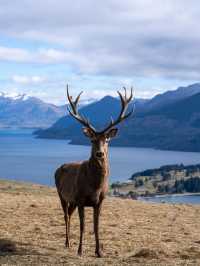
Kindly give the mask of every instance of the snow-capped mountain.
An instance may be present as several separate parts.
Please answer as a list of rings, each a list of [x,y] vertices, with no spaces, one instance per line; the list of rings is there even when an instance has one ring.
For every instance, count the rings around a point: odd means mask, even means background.
[[[0,90],[0,97],[5,98],[7,98],[13,100],[17,100],[22,101],[26,100],[31,97],[32,96],[30,96],[26,94],[13,93],[9,93],[1,92]]]
[[[2,92],[0,94],[0,127],[40,127],[44,128],[49,126],[53,124],[58,119],[64,115],[66,111],[66,106],[58,106],[44,102],[38,98],[29,96],[25,94],[9,94]]]
[[[38,98],[34,97],[24,94],[10,93],[0,92],[0,127],[30,127],[45,128],[50,126],[56,122],[60,118],[67,114],[67,110],[66,105],[58,106],[53,104],[47,103]],[[92,98],[80,101],[79,108],[81,108],[95,101],[95,99]]]

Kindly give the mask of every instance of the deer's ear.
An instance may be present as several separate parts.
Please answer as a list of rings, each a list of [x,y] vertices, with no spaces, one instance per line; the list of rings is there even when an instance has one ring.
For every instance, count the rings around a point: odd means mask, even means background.
[[[115,137],[117,133],[118,129],[117,128],[113,128],[109,130],[106,134],[106,138],[109,138],[107,139]]]
[[[95,135],[93,131],[89,128],[83,128],[83,131],[84,135],[92,139],[93,137],[94,139]]]

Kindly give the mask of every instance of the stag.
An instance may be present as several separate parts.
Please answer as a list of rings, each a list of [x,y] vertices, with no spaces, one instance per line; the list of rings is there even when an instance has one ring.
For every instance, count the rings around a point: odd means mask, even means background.
[[[97,131],[86,118],[79,113],[77,107],[82,91],[74,100],[69,94],[68,85],[67,87],[67,96],[70,108],[68,108],[69,114],[84,126],[83,133],[90,139],[92,148],[91,149],[91,154],[89,160],[65,164],[58,168],[55,173],[55,181],[62,208],[63,208],[66,231],[66,240],[65,244],[68,249],[70,246],[70,221],[72,215],[77,206],[80,222],[80,238],[78,250],[78,255],[82,256],[82,243],[85,223],[84,208],[87,207],[93,207],[94,230],[96,246],[95,253],[97,257],[102,257],[102,252],[99,241],[99,219],[102,203],[108,190],[108,177],[109,173],[108,150],[108,143],[110,139],[116,136],[118,129],[114,127],[120,123],[131,115],[133,111],[127,112],[128,106],[133,96],[132,87],[130,96],[128,97],[124,87],[125,95],[118,91],[121,102],[121,110],[116,120],[111,119],[110,123],[101,131]]]

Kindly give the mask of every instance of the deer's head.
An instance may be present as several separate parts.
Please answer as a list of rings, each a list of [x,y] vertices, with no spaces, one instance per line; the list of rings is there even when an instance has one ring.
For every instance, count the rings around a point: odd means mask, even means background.
[[[117,91],[120,98],[121,104],[121,110],[116,120],[111,119],[110,123],[101,131],[98,131],[91,125],[87,119],[80,115],[77,109],[78,102],[82,93],[82,92],[78,95],[74,101],[73,100],[69,93],[68,88],[68,84],[67,86],[67,96],[70,106],[70,108],[68,108],[70,115],[80,122],[83,126],[84,124],[83,133],[90,139],[92,146],[92,155],[99,160],[104,158],[107,154],[108,146],[110,139],[116,136],[118,130],[115,126],[120,123],[124,120],[126,119],[132,114],[133,110],[127,113],[128,104],[129,104],[133,97],[133,91],[131,87],[131,93],[129,97],[127,97],[126,88],[124,87],[125,94],[123,96],[121,92]]]

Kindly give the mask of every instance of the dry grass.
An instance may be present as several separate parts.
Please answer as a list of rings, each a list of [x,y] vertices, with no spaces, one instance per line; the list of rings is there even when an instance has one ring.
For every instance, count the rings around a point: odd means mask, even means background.
[[[80,259],[76,254],[78,246],[79,232],[79,225],[77,217],[77,213],[73,216],[72,223],[72,247],[69,252],[64,246],[65,234],[64,221],[58,198],[54,189],[35,185],[30,185],[12,182],[0,181],[0,265],[200,265],[200,207],[197,206],[185,205],[151,204],[137,201],[109,198],[105,201],[102,213],[100,231],[105,257],[100,259],[94,257],[94,237],[92,227],[92,216],[91,209],[88,208],[86,212],[86,231],[84,241],[84,254]]]

